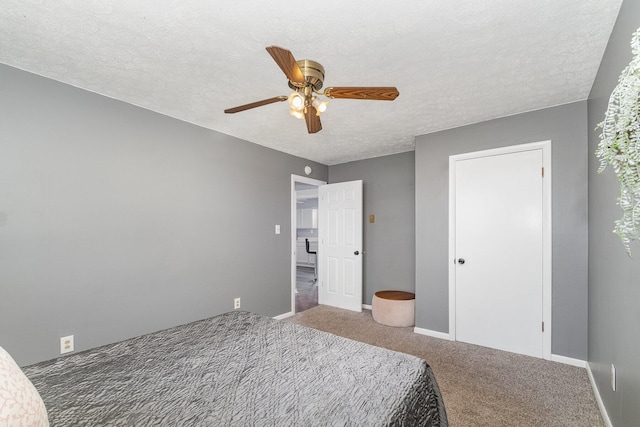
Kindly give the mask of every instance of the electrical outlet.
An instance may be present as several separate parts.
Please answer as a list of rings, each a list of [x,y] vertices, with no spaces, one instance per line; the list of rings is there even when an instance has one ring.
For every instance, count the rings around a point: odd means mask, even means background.
[[[612,364],[611,367],[611,382],[612,390],[615,391],[616,391],[616,370],[615,365]]]
[[[67,353],[74,351],[74,338],[73,334],[68,336],[60,338],[60,354],[64,354]]]
[[[239,297],[234,299],[234,309],[239,309],[241,306],[241,298]]]

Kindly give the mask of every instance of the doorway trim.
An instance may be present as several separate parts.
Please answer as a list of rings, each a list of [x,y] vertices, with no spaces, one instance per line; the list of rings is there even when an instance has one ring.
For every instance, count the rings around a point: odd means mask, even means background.
[[[291,307],[291,313],[296,314],[296,305],[295,301],[296,295],[296,270],[297,260],[296,255],[297,235],[297,200],[295,187],[296,183],[301,183],[313,185],[319,187],[326,184],[328,182],[320,180],[292,174],[291,179],[291,243],[290,241],[291,248],[290,252],[291,256]]]
[[[448,272],[449,282],[449,339],[456,341],[456,282],[455,265],[456,249],[455,245],[456,239],[456,195],[455,191],[456,185],[456,162],[462,160],[542,149],[543,166],[544,172],[542,186],[542,210],[543,222],[542,235],[543,263],[543,275],[542,318],[544,323],[543,344],[542,354],[544,359],[551,360],[552,326],[551,312],[552,308],[552,217],[551,209],[552,197],[551,140],[517,145],[454,155],[449,156],[449,255],[448,260],[449,268]]]

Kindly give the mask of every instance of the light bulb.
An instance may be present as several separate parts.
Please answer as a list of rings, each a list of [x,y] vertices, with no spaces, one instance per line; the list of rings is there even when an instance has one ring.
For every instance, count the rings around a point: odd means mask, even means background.
[[[297,92],[292,92],[288,97],[288,102],[290,106],[293,110],[302,110],[304,107],[304,97],[300,94]]]
[[[312,104],[316,109],[318,117],[321,113],[325,112],[328,104],[328,102],[324,101],[325,102],[321,102],[318,98],[314,97],[312,103]]]
[[[290,112],[290,114],[296,118],[301,119],[305,118],[304,117],[304,115],[302,111],[301,110],[297,110],[291,109]]]

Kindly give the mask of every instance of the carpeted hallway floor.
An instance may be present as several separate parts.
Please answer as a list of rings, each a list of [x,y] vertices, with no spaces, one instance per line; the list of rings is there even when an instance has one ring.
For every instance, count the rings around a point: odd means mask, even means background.
[[[604,426],[585,369],[544,360],[458,342],[453,342],[413,333],[413,328],[397,328],[381,325],[373,321],[369,310],[358,313],[327,306],[317,306],[284,320],[318,329],[355,340],[421,357],[431,365],[443,395],[450,425],[456,427],[479,426],[581,426]]]
[[[311,267],[307,267],[297,266],[296,271],[296,290],[297,292],[295,296],[296,312],[297,313],[307,310],[318,305],[318,288],[317,283],[314,279],[314,269]]]

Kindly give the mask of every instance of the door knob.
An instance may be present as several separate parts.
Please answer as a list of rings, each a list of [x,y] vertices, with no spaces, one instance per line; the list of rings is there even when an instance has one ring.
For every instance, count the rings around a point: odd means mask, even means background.
[[[465,259],[463,258],[459,258],[457,262],[459,262],[457,263],[461,265],[465,264]]]
[[[356,250],[354,253],[354,255],[357,255],[355,256],[359,255],[359,251]]]

